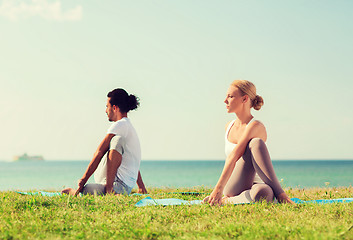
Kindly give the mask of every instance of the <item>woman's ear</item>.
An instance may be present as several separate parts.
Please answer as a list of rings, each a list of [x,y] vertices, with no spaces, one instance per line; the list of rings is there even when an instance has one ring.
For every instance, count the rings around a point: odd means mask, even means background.
[[[249,98],[248,95],[245,95],[241,98],[243,98],[243,102],[246,103],[247,102]]]

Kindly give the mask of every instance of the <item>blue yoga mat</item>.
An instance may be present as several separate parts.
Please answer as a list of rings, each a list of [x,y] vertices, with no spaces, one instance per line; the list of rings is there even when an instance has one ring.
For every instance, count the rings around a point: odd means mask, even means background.
[[[17,193],[24,195],[34,195],[51,196],[59,196],[63,194],[60,192],[48,192],[44,191],[34,192],[28,192],[14,191]],[[206,193],[189,192],[172,192],[167,194],[174,194],[191,195],[199,195],[204,194]],[[150,194],[133,193],[128,195],[135,196],[146,196]]]
[[[17,193],[24,195],[38,195],[51,197],[55,196],[59,196],[62,195],[61,192],[47,192],[43,191],[35,192],[26,192],[14,191]]]
[[[202,200],[196,200],[190,201],[179,199],[174,198],[158,199],[154,199],[150,197],[146,197],[135,204],[136,207],[153,206],[159,205],[163,206],[174,205],[192,205],[201,204]],[[344,203],[353,202],[353,198],[344,198],[336,199],[324,200],[326,199],[320,200],[315,200],[305,201],[298,198],[291,198],[292,201],[298,204],[313,203],[321,204],[334,203]]]
[[[353,202],[353,198],[347,198],[331,199],[327,199],[313,200],[305,201],[298,198],[291,198],[292,201],[298,204],[311,203],[323,204],[334,203],[346,203]]]
[[[158,199],[154,199],[150,197],[146,197],[135,204],[135,206],[140,207],[148,206],[161,205],[165,206],[170,205],[192,205],[201,204],[202,200],[196,200],[190,201],[179,199],[174,198]]]
[[[60,196],[63,194],[60,192],[47,192],[43,191],[35,192],[25,192],[15,191],[15,192],[20,194],[23,195],[38,195],[51,197],[56,196]],[[144,196],[148,194],[133,193],[133,194],[130,195],[137,196]]]
[[[155,199],[154,199],[150,197],[147,197],[140,200],[140,201],[135,204],[135,206],[139,207],[150,206],[163,205],[161,206],[176,205],[194,205],[201,204],[202,200],[195,200],[189,201],[175,198]],[[298,198],[291,198],[292,201],[298,204],[313,203],[321,204],[338,203],[346,203],[353,202],[353,198],[326,199],[314,200],[305,201]],[[58,196],[62,196],[61,192],[47,192],[43,191],[35,192],[26,192],[14,191],[17,193],[24,195],[38,195],[51,197]],[[130,195],[141,196],[147,195],[148,194],[144,194],[134,193]],[[180,194],[185,194],[196,195],[195,193],[191,193],[183,192]]]

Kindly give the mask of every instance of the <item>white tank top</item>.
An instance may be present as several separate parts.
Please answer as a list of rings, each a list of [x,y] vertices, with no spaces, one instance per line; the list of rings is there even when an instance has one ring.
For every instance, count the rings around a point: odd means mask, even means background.
[[[230,130],[234,124],[236,120],[234,120],[230,122],[225,133],[225,153],[228,158],[229,153],[230,154],[237,144],[235,144],[229,141],[228,138],[228,137]],[[254,179],[254,183],[263,183],[262,179],[259,177],[257,173],[256,174]],[[246,127],[253,121],[256,119],[252,118],[249,123],[248,123]]]

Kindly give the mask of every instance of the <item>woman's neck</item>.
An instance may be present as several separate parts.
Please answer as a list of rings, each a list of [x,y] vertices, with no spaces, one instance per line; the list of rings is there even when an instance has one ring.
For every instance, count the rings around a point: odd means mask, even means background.
[[[238,121],[241,125],[246,124],[248,124],[251,120],[253,117],[250,112],[244,112],[240,113],[236,113],[236,114]]]

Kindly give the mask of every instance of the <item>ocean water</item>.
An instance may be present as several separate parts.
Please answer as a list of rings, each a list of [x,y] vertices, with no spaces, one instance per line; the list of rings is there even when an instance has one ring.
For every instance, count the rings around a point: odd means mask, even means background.
[[[20,190],[24,191],[33,190],[59,190],[65,187],[76,187],[77,180],[81,178],[89,162],[87,161],[44,161],[42,162],[0,162],[0,190]],[[187,187],[202,186],[213,187],[216,183],[223,169],[224,161],[142,161],[141,166],[141,173],[146,186],[149,187]],[[306,188],[331,186],[329,187],[349,186],[353,186],[353,160],[338,161],[340,160],[324,161],[313,160],[309,161],[302,160],[298,161],[290,160],[292,161],[272,161],[278,178],[284,187],[293,187]],[[93,182],[92,176],[89,182]]]

